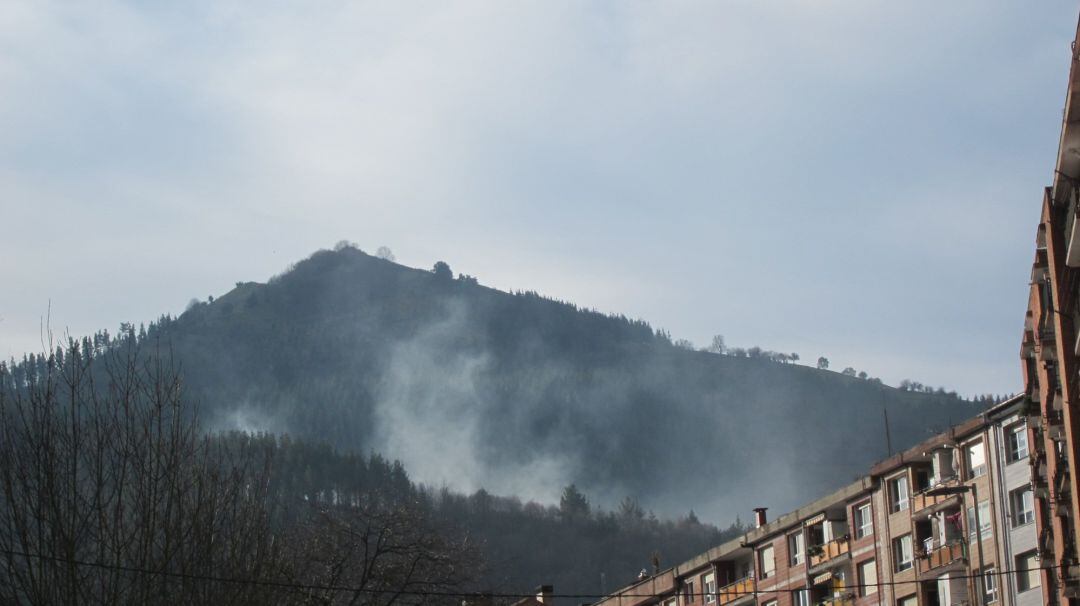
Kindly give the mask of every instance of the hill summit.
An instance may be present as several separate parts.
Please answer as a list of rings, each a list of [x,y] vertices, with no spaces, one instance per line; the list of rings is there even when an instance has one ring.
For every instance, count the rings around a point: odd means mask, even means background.
[[[194,304],[180,317],[157,322],[150,331],[170,344],[186,375],[188,392],[200,402],[202,418],[213,429],[263,430],[322,440],[347,451],[374,451],[403,462],[415,478],[430,485],[514,495],[552,502],[570,482],[609,505],[630,494],[647,507],[670,515],[694,509],[707,517],[729,519],[758,505],[785,510],[843,484],[886,455],[883,411],[888,411],[894,448],[900,449],[977,412],[980,407],[951,395],[915,393],[829,371],[757,358],[727,356],[675,347],[667,335],[640,321],[586,310],[530,292],[508,293],[488,288],[440,263],[433,271],[413,269],[345,247],[332,251],[320,251],[265,284],[246,282],[213,301]]]

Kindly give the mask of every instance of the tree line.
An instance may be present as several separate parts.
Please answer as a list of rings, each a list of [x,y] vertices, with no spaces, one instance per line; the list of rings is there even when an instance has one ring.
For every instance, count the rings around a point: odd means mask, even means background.
[[[182,381],[162,352],[143,355],[133,340],[123,347],[100,350],[89,340],[69,343],[58,355],[39,356],[34,365],[12,369],[0,363],[0,602],[15,604],[382,604],[461,603],[442,594],[464,589],[477,572],[478,551],[463,537],[450,531],[416,503],[402,479],[394,491],[395,470],[390,466],[390,490],[367,490],[342,473],[332,485],[296,487],[289,484],[310,479],[307,473],[287,472],[290,449],[274,440],[230,436],[208,437],[200,431],[196,412],[183,398]]]
[[[691,340],[681,339],[673,340],[673,345],[683,349],[739,358],[749,358],[781,363],[795,363],[801,360],[801,356],[794,352],[790,353],[778,352],[755,346],[744,348],[727,346],[724,336],[719,334],[714,336],[710,344],[698,350]],[[987,406],[1003,401],[1012,396],[999,394],[982,394],[969,398],[962,397],[955,391],[940,387],[934,387],[915,380],[904,379],[895,387],[901,391],[939,395]],[[866,380],[879,385],[884,384],[880,378],[871,376],[865,371],[860,371],[848,365],[838,373],[844,376]],[[830,370],[830,360],[824,356],[819,356],[814,366],[819,370]]]
[[[402,464],[373,453],[342,452],[325,443],[272,434],[232,431],[206,434],[166,347],[149,348],[132,326],[124,326],[118,337],[85,338],[14,364],[0,363],[0,603],[191,604],[455,604],[482,590],[517,594],[543,581],[573,592],[601,592],[601,574],[615,586],[630,580],[655,552],[671,565],[743,531],[738,523],[723,531],[699,521],[693,512],[676,520],[660,520],[628,496],[614,512],[592,507],[576,486],[568,486],[558,507],[477,491],[470,495],[412,482]]]

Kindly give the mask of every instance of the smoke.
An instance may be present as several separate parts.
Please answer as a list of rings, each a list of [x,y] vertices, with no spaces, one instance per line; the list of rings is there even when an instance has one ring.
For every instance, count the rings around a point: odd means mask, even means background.
[[[238,431],[251,434],[262,433],[284,433],[285,425],[279,422],[277,415],[268,414],[265,409],[245,403],[215,416],[214,420],[209,424],[209,428],[212,433],[233,431]]]
[[[494,352],[488,334],[491,309],[472,308],[462,297],[446,298],[437,317],[390,347],[374,409],[373,449],[403,463],[415,480],[471,493],[478,489],[548,503],[556,501],[564,486],[575,482],[595,504],[610,509],[627,495],[661,515],[676,516],[693,509],[705,518],[725,523],[761,505],[783,512],[846,484],[878,455],[875,439],[865,430],[876,422],[856,393],[833,399],[820,383],[821,375],[769,362],[733,358],[720,365],[711,354],[648,346],[630,354],[588,341],[578,345],[591,352],[586,358],[567,360],[567,344],[552,345],[557,337],[530,329],[513,333],[512,344]]]
[[[567,454],[540,450],[525,440],[516,456],[491,458],[487,450],[493,437],[483,420],[495,412],[496,404],[481,386],[492,371],[492,355],[484,349],[469,350],[462,345],[473,328],[468,322],[467,305],[457,298],[447,303],[443,318],[424,327],[412,338],[392,346],[389,362],[375,407],[375,450],[402,462],[413,478],[429,486],[445,486],[471,493],[481,488],[497,494],[515,495],[528,500],[550,501],[575,474],[575,465]]]

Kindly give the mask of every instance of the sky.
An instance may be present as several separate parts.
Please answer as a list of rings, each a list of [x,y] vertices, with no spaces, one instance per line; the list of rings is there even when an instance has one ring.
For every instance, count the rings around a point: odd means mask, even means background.
[[[41,350],[44,318],[55,332],[77,335],[182,312],[191,299],[223,294],[239,281],[263,281],[320,248],[348,239],[370,252],[385,244],[406,265],[427,268],[439,259],[497,289],[533,290],[590,308],[639,318],[702,346],[721,333],[730,345],[799,353],[805,363],[826,355],[834,369],[851,366],[894,385],[906,377],[970,395],[1021,390],[1018,353],[1042,190],[1052,176],[1078,10],[1077,1],[728,0],[711,2],[349,2],[317,1],[66,2],[5,0],[0,20],[0,358]]]

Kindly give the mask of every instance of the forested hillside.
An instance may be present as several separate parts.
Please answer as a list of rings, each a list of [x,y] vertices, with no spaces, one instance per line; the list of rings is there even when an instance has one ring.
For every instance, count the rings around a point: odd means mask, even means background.
[[[632,582],[640,568],[651,568],[654,553],[664,567],[680,562],[747,530],[736,524],[723,530],[702,522],[691,512],[674,520],[661,520],[643,510],[635,500],[627,498],[612,510],[595,509],[575,487],[567,486],[558,505],[545,505],[512,497],[497,497],[482,489],[468,496],[445,488],[434,489],[412,483],[400,463],[388,461],[378,455],[360,456],[338,452],[326,445],[271,436],[231,432],[213,437],[214,444],[236,451],[246,449],[269,454],[273,462],[272,487],[275,492],[320,502],[330,500],[334,494],[357,494],[363,499],[386,499],[398,503],[408,503],[420,518],[433,524],[447,536],[458,537],[481,556],[468,586],[480,590],[506,594],[526,593],[538,584],[554,584],[561,594],[596,594]]]
[[[562,594],[596,594],[630,581],[642,567],[678,562],[739,533],[738,525],[721,531],[689,514],[674,521],[661,521],[627,497],[614,512],[595,509],[573,485],[565,488],[558,506],[494,496],[481,489],[470,495],[413,483],[402,465],[378,455],[340,452],[323,443],[261,433],[227,432],[204,436],[175,368],[156,348],[142,348],[131,334],[100,348],[84,340],[12,367],[0,362],[0,602],[45,604],[83,602],[99,604],[462,604],[462,598],[482,591],[500,593],[502,605],[541,582],[558,586]]]
[[[146,328],[144,338],[168,344],[184,370],[188,392],[200,401],[204,423],[215,430],[244,429],[320,439],[344,450],[379,453],[402,461],[416,479],[427,484],[552,502],[572,482],[602,505],[613,506],[629,494],[647,508],[673,517],[694,508],[707,519],[728,520],[756,505],[783,511],[841,485],[887,454],[882,410],[889,410],[892,447],[899,449],[978,411],[976,406],[948,395],[907,392],[830,371],[752,358],[717,355],[673,346],[667,336],[642,322],[604,315],[529,293],[510,294],[481,286],[470,276],[454,276],[444,263],[429,271],[408,268],[348,247],[317,253],[266,284],[244,283],[214,300],[192,304],[184,314]]]
[[[198,402],[197,428],[215,435],[210,451],[256,453],[255,461],[271,461],[268,489],[257,503],[244,493],[236,511],[274,512],[280,502],[342,507],[342,519],[399,512],[379,523],[426,526],[432,547],[479,555],[479,568],[457,568],[439,583],[513,593],[551,582],[562,592],[591,594],[625,584],[657,554],[663,567],[679,562],[741,531],[700,522],[692,512],[727,524],[756,505],[781,513],[846,483],[887,453],[882,411],[889,411],[892,447],[898,450],[978,411],[979,406],[947,394],[899,390],[847,374],[779,362],[769,356],[721,355],[686,348],[643,322],[600,314],[530,293],[510,294],[487,288],[439,263],[433,271],[410,269],[347,247],[318,253],[265,284],[243,283],[216,299],[193,303],[183,315],[143,327],[123,326],[118,336],[102,331],[77,347],[0,366],[9,404],[61,367],[69,374],[86,364],[83,399],[104,388],[105,400],[86,400],[91,408],[116,397],[117,377],[160,368],[179,370],[184,404]],[[323,514],[295,514],[295,504],[276,514],[260,513],[266,524],[250,529],[254,541],[279,533],[310,548],[335,536]],[[260,566],[258,574],[323,575],[303,560],[254,554],[244,565]],[[184,590],[197,593],[211,590],[197,584]],[[130,422],[113,415],[123,432]],[[331,554],[348,546],[327,544]]]

